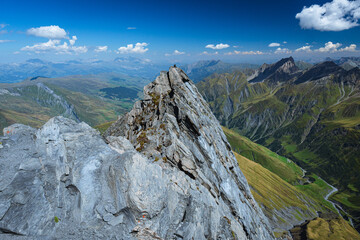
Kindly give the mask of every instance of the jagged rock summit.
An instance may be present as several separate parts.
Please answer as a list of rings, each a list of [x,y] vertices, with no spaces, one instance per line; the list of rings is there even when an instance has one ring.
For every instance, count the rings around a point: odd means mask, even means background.
[[[226,224],[221,227],[221,221],[227,219],[233,229],[233,233],[240,238],[266,239],[271,238],[266,220],[253,199],[246,180],[239,167],[220,125],[211,111],[208,105],[192,82],[182,70],[172,66],[168,72],[161,72],[154,82],[144,87],[144,100],[136,102],[132,110],[110,127],[104,135],[107,139],[110,136],[122,136],[128,139],[137,150],[156,163],[166,172],[183,172],[187,183],[180,188],[187,189],[187,197],[200,193],[208,196],[204,198],[193,198],[185,200],[189,206],[195,205],[196,207],[187,212],[185,223],[189,225],[188,219],[198,219],[204,226],[206,219],[216,218],[220,225],[213,226],[210,234],[205,232],[202,236],[214,238],[220,236]],[[196,209],[203,213],[202,217],[197,216]],[[214,210],[208,212],[209,208]]]
[[[297,76],[301,73],[295,63],[293,57],[288,57],[290,58],[284,58],[277,62],[273,64],[267,65],[269,64],[264,64],[258,69],[255,72],[252,76],[249,76],[247,80],[252,83],[260,82],[265,81],[265,80],[273,83],[284,82],[285,82]]]
[[[61,117],[52,118],[39,130],[18,124],[13,125],[5,129],[0,150],[0,239],[11,238],[41,237],[74,239],[273,239],[269,224],[253,198],[246,180],[240,170],[224,134],[219,124],[206,103],[195,87],[182,70],[171,66],[169,72],[162,72],[156,80],[144,88],[145,99],[136,103],[131,111],[113,125],[104,136],[105,142],[96,130],[85,124]]]

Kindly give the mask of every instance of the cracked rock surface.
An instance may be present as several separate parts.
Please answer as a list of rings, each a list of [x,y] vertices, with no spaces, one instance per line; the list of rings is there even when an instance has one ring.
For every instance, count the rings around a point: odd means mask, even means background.
[[[133,109],[109,129],[102,138],[98,132],[84,123],[79,123],[63,117],[52,118],[39,130],[20,124],[16,124],[4,129],[4,137],[0,137],[2,144],[0,151],[0,239],[29,239],[34,238],[57,239],[273,239],[270,227],[264,215],[253,199],[246,180],[239,168],[221,127],[194,85],[180,69],[173,67],[167,72],[162,72],[156,80],[144,88],[145,99],[136,103]]]

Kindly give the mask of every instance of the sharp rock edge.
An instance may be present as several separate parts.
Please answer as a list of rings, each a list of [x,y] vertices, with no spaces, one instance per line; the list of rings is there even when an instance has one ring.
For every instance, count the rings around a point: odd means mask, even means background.
[[[269,224],[253,198],[246,180],[240,170],[224,134],[220,126],[196,88],[181,69],[173,67],[167,72],[162,72],[156,80],[144,88],[145,99],[136,103],[132,111],[114,124],[104,135],[106,143],[98,132],[84,123],[79,123],[63,117],[52,118],[39,130],[19,124],[5,128],[0,151],[0,239],[39,237],[74,239],[84,238],[92,239],[273,239]]]

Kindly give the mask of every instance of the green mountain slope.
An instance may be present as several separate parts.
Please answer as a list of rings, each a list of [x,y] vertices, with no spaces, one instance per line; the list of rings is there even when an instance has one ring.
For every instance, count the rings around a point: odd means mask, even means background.
[[[333,196],[354,219],[357,227],[359,229],[360,205],[360,177],[358,173],[360,169],[360,69],[356,68],[346,71],[330,62],[326,62],[315,66],[288,80],[275,83],[266,79],[257,83],[249,83],[246,76],[240,72],[215,74],[205,79],[197,84],[200,91],[209,103],[211,108],[221,123],[254,141],[269,148],[274,151],[293,160],[305,169],[315,173],[339,189],[338,195]]]
[[[273,230],[276,237],[286,237],[289,225],[298,222],[302,222],[306,219],[312,219],[307,221],[306,230],[305,234],[308,235],[308,239],[320,240],[327,239],[360,239],[360,235],[350,224],[340,217],[335,217],[325,220],[319,217],[315,218],[317,209],[322,208],[301,191],[295,187],[289,184],[273,173],[264,168],[260,165],[236,153],[235,154],[242,171],[247,179],[254,197],[263,210],[265,214],[269,219],[274,228]],[[296,228],[291,230],[292,234],[296,234]]]
[[[360,236],[358,232],[347,223],[344,219],[340,218],[331,219],[323,218],[316,218],[292,229],[291,234],[294,240],[301,240],[305,239],[314,240],[324,240],[322,239],[331,240],[348,239],[355,240],[359,240]]]
[[[275,236],[279,237],[284,234],[287,230],[291,229],[293,225],[299,224],[306,220],[315,218],[317,210],[321,208],[316,202],[288,183],[275,174],[258,164],[244,157],[239,154],[235,153],[235,155],[241,169],[250,185],[253,196],[260,206],[272,225]]]
[[[336,209],[324,198],[333,189],[326,182],[314,174],[303,174],[302,169],[290,160],[279,155],[262,146],[257,144],[233,131],[223,127],[224,132],[233,149],[241,169],[248,181],[255,199],[261,207],[273,226],[275,235],[279,237],[283,235],[294,226],[307,220],[309,231],[316,232],[315,225],[312,221],[314,219],[318,220],[318,212],[322,212],[321,215],[328,216],[328,221],[337,226],[341,224],[346,228],[344,229],[339,228],[334,230],[328,226],[322,226],[322,231],[327,232],[331,237],[340,236],[348,237],[353,236],[360,239],[360,236],[349,224],[336,214]],[[312,239],[322,239],[317,236]],[[289,178],[292,175],[296,177]]]
[[[141,96],[140,90],[147,80],[144,79],[115,74],[97,74],[99,75],[76,76],[72,76],[60,78],[46,78],[38,77],[33,80],[29,79],[20,83],[8,84],[0,84],[0,130],[5,127],[14,123],[21,123],[36,127],[43,125],[49,119],[54,116],[61,115],[80,121],[84,121],[93,126],[97,125],[104,122],[116,120],[118,116],[128,111],[136,100]]]

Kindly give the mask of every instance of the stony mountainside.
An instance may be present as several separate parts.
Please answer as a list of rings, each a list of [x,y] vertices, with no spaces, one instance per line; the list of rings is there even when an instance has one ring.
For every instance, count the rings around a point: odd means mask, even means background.
[[[132,111],[114,124],[104,135],[106,143],[101,137],[98,132],[84,123],[77,123],[72,120],[61,117],[52,118],[41,128],[37,130],[27,126],[16,124],[4,129],[5,136],[0,139],[0,238],[11,238],[16,236],[49,237],[72,239],[80,238],[155,239],[273,239],[270,225],[253,198],[246,180],[239,168],[221,127],[194,85],[180,69],[173,67],[167,72],[162,72],[158,78],[144,89],[145,99],[136,103]]]
[[[347,72],[345,70],[333,62],[331,61],[327,61],[318,64],[304,72],[296,79],[295,83],[298,84],[309,81],[314,81],[330,75],[330,74],[335,75],[339,75],[344,74]]]
[[[196,217],[198,211],[187,211],[186,219],[209,219],[216,211],[222,219],[228,219],[232,226],[237,227],[233,230],[238,239],[252,236],[256,238],[270,237],[269,230],[257,225],[264,222],[265,218],[253,199],[246,180],[238,167],[230,146],[219,124],[206,103],[192,82],[183,71],[172,66],[168,72],[161,72],[154,82],[144,87],[144,100],[135,103],[133,110],[110,127],[105,133],[105,137],[114,136],[121,136],[127,138],[137,150],[159,165],[167,171],[183,172],[187,183],[180,187],[192,195],[190,186],[196,186],[195,191],[208,196],[199,201],[193,198],[185,201],[192,206],[197,206],[199,212],[206,213],[201,218]],[[216,238],[221,232],[223,227],[213,227],[211,235],[205,234],[211,238]],[[212,208],[217,205],[215,212],[210,213],[205,209]]]
[[[252,83],[261,82],[265,80],[269,82],[275,83],[280,82],[284,82],[289,80],[300,74],[299,68],[296,65],[293,58],[289,57],[290,58],[285,58],[273,64],[267,65],[269,64],[264,64],[257,70],[256,70],[254,74],[250,76],[247,80]]]
[[[247,77],[242,73],[238,72],[214,75],[196,85],[221,123],[258,143],[263,145],[280,154],[294,160],[304,168],[317,174],[340,190],[332,199],[340,202],[356,221],[355,225],[360,230],[360,209],[359,200],[360,180],[358,172],[360,165],[360,147],[359,143],[360,135],[360,68],[354,68],[347,71],[331,62],[325,62],[316,65],[309,69],[301,72],[295,77],[285,82],[274,83],[271,78],[255,83],[247,81]],[[284,59],[278,65],[283,66]]]
[[[340,66],[346,70],[348,70],[352,69],[356,67],[360,67],[360,57],[341,57],[340,59],[334,60],[333,61]]]

